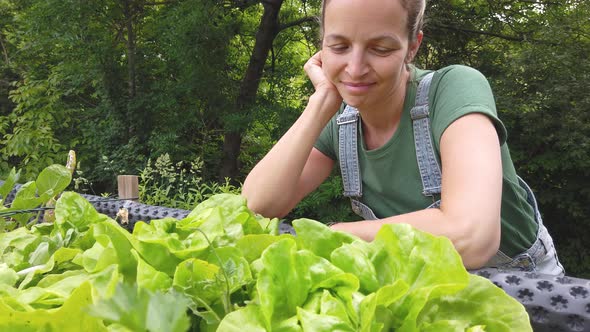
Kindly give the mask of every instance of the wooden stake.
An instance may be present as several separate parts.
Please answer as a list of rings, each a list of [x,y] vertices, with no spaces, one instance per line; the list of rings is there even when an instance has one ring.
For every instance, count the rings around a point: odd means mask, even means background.
[[[118,195],[120,199],[126,199],[136,201],[138,201],[139,196],[138,183],[138,176],[134,175],[120,175],[117,177],[118,185]]]

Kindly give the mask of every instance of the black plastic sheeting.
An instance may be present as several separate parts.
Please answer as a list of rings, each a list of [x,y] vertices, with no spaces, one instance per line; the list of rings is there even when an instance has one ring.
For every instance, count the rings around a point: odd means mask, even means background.
[[[590,331],[590,280],[566,276],[558,277],[528,272],[503,271],[488,268],[472,272],[490,280],[508,294],[523,304],[528,313],[535,332],[583,331]],[[147,205],[127,200],[117,200],[90,195],[81,195],[86,199],[101,213],[114,218],[121,208],[125,208],[128,212],[128,223],[121,226],[131,231],[138,220],[148,222],[153,219],[160,219],[168,217],[181,219],[188,215],[190,211],[178,209]],[[295,233],[292,227],[287,223],[282,223],[279,228],[281,233]],[[7,198],[7,202],[13,201],[15,190]],[[0,186],[4,182],[0,180]]]

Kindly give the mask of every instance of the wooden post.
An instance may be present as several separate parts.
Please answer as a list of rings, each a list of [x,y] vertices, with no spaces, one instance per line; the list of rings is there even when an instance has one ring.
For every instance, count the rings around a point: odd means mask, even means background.
[[[118,185],[118,195],[120,199],[126,199],[136,201],[138,201],[139,196],[138,183],[138,176],[134,175],[120,175],[117,177]]]

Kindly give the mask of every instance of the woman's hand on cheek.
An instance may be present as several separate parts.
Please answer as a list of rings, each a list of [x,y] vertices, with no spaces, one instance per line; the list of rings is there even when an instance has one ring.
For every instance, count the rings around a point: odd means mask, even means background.
[[[316,91],[310,99],[317,101],[315,105],[319,105],[320,114],[325,114],[327,119],[331,118],[338,110],[343,100],[334,84],[325,75],[320,51],[315,54],[305,64],[304,69],[313,84]]]
[[[315,54],[308,60],[304,66],[304,69],[307,75],[310,79],[316,91],[324,90],[337,95],[340,97],[338,92],[336,88],[329,80],[325,75],[321,55],[322,51],[320,51]]]

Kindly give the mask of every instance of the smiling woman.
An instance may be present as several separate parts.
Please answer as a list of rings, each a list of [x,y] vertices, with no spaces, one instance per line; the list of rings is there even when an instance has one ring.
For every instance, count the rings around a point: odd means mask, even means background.
[[[395,13],[404,11],[399,1],[388,1],[379,6],[368,6],[360,1],[353,2],[331,1],[325,6],[323,49],[321,56],[322,66],[327,78],[336,88],[347,104],[366,111],[365,119],[369,115],[379,122],[378,118],[390,117],[392,113],[399,115],[403,106],[405,86],[410,74],[406,65],[419,46],[422,36],[421,32],[416,40],[411,43],[408,37],[405,19],[401,20],[393,20],[381,13],[386,12]]]
[[[423,40],[422,26],[425,0],[329,0],[322,4],[322,50],[309,59],[304,68],[315,88],[302,115],[248,176],[242,189],[250,208],[266,216],[284,216],[327,178],[336,163],[340,165],[344,186],[344,196],[350,197],[353,210],[365,220],[355,222],[338,222],[331,227],[371,241],[383,225],[404,223],[432,234],[445,236],[451,240],[467,268],[491,267],[506,270],[538,271],[557,275],[565,273],[556,255],[552,240],[544,226],[532,191],[516,174],[506,142],[506,129],[497,114],[494,96],[485,77],[475,69],[460,65],[454,65],[433,71],[417,68],[412,61]]]

